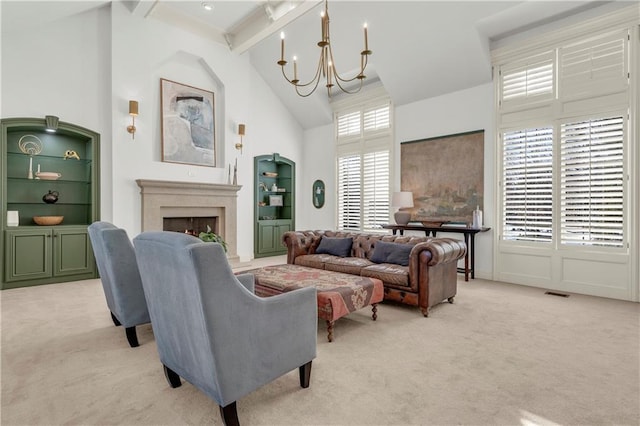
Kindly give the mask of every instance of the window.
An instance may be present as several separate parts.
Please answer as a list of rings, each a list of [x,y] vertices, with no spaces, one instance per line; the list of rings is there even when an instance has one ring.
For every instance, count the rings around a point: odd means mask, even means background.
[[[602,104],[601,93],[622,93],[629,88],[628,60],[629,31],[625,29],[596,34],[585,39],[565,43],[553,50],[504,63],[499,68],[499,100],[498,121],[505,127],[500,131],[502,146],[501,188],[502,192],[501,221],[503,241],[554,242],[566,246],[624,247],[626,242],[624,221],[628,204],[624,189],[624,146],[627,118],[622,115],[611,115],[605,111],[626,108],[623,96],[611,95],[611,105]],[[580,119],[574,111],[589,110],[591,117]],[[530,126],[531,121],[539,122],[541,126]]]
[[[501,98],[501,104],[505,105],[551,99],[554,91],[554,57],[553,52],[546,52],[546,53],[528,58],[505,66],[500,69]]]
[[[339,229],[348,230],[359,230],[361,225],[361,194],[362,190],[361,171],[361,165],[360,154],[340,156],[338,162],[338,215]]]
[[[353,106],[336,113],[338,205],[338,230],[367,231],[380,230],[382,225],[388,224],[390,211],[390,188],[392,140],[391,117],[391,105],[388,99],[382,101],[378,99],[362,105]]]
[[[624,203],[624,172],[623,117],[618,117],[607,118],[562,124],[561,129],[561,234],[562,244],[593,245],[623,247]]]
[[[536,128],[503,133],[503,236],[505,240],[542,241],[550,242],[552,238],[552,174],[553,132],[552,128]]]

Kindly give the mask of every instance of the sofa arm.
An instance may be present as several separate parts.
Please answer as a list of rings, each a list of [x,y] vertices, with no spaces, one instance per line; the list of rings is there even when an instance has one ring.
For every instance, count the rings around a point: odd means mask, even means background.
[[[429,241],[417,244],[412,251],[412,256],[415,251],[429,250],[430,254],[428,265],[431,266],[441,263],[445,263],[459,260],[465,256],[467,249],[466,244],[462,241],[451,238],[434,238]]]
[[[287,248],[287,264],[294,264],[295,258],[301,255],[309,254],[314,242],[320,239],[321,235],[311,231],[299,232],[301,231],[288,231],[283,234],[282,240]]]
[[[410,270],[410,283],[411,287],[417,290],[419,286],[421,275],[426,275],[428,267],[450,262],[455,262],[465,256],[467,248],[465,242],[450,238],[433,238],[428,241],[416,244],[411,251],[409,268]]]

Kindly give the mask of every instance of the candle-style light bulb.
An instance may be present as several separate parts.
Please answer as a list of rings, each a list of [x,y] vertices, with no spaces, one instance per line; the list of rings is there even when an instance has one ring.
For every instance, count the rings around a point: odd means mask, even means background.
[[[294,80],[297,81],[297,56],[293,56],[294,74]]]
[[[326,41],[326,31],[325,16],[325,12],[323,11],[321,11],[321,41]]]
[[[280,36],[281,38],[281,61],[284,61],[284,42],[285,36],[284,32],[281,32]]]
[[[364,50],[367,51],[368,49],[368,31],[367,24],[365,21],[364,26],[364,38],[365,46]]]

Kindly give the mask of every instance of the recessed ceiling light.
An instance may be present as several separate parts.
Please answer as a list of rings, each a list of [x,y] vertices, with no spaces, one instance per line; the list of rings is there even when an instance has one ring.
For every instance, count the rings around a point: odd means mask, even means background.
[[[202,6],[205,10],[209,11],[213,10],[213,5],[212,7],[211,3],[206,2],[202,2]]]

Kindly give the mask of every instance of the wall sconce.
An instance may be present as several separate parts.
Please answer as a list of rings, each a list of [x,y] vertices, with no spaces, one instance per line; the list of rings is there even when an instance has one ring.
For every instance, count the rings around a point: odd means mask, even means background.
[[[45,116],[45,131],[52,133],[57,131],[58,126],[59,118],[55,116],[54,116],[49,115]]]
[[[129,103],[129,114],[132,118],[132,124],[128,126],[127,125],[127,130],[131,135],[132,133],[132,139],[135,139],[135,134],[136,130],[135,123],[135,118],[138,114],[138,101],[130,100]]]
[[[238,133],[240,136],[240,143],[236,143],[235,146],[235,148],[241,151],[241,155],[242,154],[243,144],[243,137],[245,134],[245,124],[239,124],[238,127]]]

